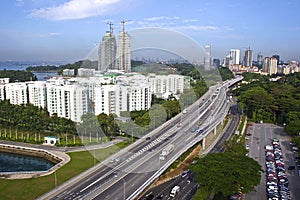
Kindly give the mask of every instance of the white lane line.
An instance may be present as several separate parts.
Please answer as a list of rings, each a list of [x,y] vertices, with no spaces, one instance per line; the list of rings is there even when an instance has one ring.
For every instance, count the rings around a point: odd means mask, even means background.
[[[101,180],[102,179],[99,179],[95,181],[84,188],[79,192],[81,192],[85,191],[87,189]]]

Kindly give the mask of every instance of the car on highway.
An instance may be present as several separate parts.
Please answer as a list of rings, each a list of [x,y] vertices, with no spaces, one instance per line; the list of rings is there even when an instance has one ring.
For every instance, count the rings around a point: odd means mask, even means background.
[[[289,165],[288,170],[294,170],[295,168],[295,166],[290,166]]]
[[[180,186],[177,185],[173,187],[170,193],[170,197],[174,197],[178,194],[180,190]]]

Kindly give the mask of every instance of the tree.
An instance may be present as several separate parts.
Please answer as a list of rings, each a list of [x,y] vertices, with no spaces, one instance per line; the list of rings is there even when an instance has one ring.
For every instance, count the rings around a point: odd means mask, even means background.
[[[223,68],[219,68],[219,71],[223,81],[233,78],[234,78],[234,76],[232,72],[229,68],[225,67],[221,67]]]
[[[300,135],[300,119],[296,119],[298,120],[293,121],[286,125],[284,129],[288,134],[298,136],[296,135]]]
[[[180,111],[179,100],[178,102],[175,98],[174,100],[168,100],[162,103],[162,105],[165,109],[167,114],[167,119],[169,119],[173,117],[179,113]]]
[[[246,156],[239,153],[231,152],[227,152],[223,153],[219,153],[209,154],[203,158],[196,158],[197,163],[190,166],[191,171],[195,173],[195,177],[197,181],[201,187],[207,187],[216,194],[220,193],[225,196],[228,196],[240,191],[244,193],[247,193],[255,189],[253,188],[260,183],[262,169],[258,162]]]

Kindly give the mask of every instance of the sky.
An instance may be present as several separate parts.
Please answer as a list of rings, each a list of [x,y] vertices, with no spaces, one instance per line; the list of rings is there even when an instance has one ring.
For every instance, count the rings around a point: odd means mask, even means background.
[[[182,33],[196,42],[203,47],[207,44],[211,45],[211,57],[222,59],[229,54],[230,49],[238,49],[242,51],[250,47],[254,53],[254,58],[261,51],[264,56],[280,55],[282,60],[295,60],[300,61],[300,0],[298,0],[203,0],[83,0],[0,0],[0,61],[61,61],[68,62],[75,61],[85,58],[93,48],[97,46],[102,37],[109,28],[107,22],[112,22],[116,33],[120,31],[121,25],[120,20],[128,20],[125,27],[128,32],[140,28],[152,27],[169,29]]]

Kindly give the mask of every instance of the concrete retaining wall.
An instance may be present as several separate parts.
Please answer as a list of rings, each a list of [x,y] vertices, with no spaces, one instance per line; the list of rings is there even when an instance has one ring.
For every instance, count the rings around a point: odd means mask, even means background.
[[[16,179],[31,178],[48,175],[52,173],[62,166],[66,163],[69,162],[70,158],[67,154],[62,155],[62,154],[61,152],[54,153],[41,149],[32,148],[28,147],[15,146],[15,145],[0,144],[0,151],[3,152],[13,153],[16,154],[33,156],[42,158],[46,159],[55,164],[53,167],[46,171],[38,171],[30,172],[32,171],[18,172],[0,172],[0,178]],[[58,153],[61,154],[61,155],[57,155]]]

